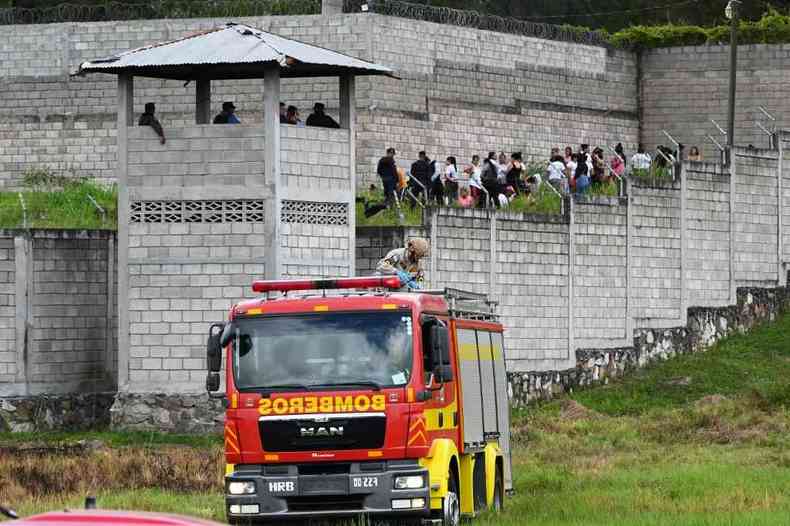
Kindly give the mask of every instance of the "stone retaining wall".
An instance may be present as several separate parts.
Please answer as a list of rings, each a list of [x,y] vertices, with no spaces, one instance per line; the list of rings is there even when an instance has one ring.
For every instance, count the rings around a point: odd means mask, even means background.
[[[110,409],[116,396],[114,392],[99,393],[29,396],[0,398],[0,432],[23,432],[68,430],[73,431],[104,428],[110,424]]]
[[[521,372],[509,372],[511,404],[516,407],[538,400],[547,400],[559,395],[595,385],[605,384],[638,368],[682,354],[704,351],[723,338],[735,334],[747,332],[761,323],[773,321],[790,307],[790,287],[780,287],[772,289],[738,289],[738,304],[730,307],[689,309],[687,326],[664,329],[643,329],[635,332],[633,347],[614,348],[602,350],[594,349],[581,349],[576,352],[576,367],[557,371]]]

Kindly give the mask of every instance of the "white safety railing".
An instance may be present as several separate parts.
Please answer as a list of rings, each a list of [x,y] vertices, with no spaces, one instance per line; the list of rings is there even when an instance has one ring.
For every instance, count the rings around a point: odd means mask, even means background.
[[[680,176],[680,164],[682,161],[682,157],[683,153],[681,144],[671,135],[665,130],[662,130],[662,132],[666,138],[668,138],[675,147],[676,157],[671,155],[669,156],[673,158],[672,169],[672,177],[673,181],[677,181]]]
[[[758,128],[769,137],[769,148],[777,148],[776,122],[776,118],[763,107],[759,105],[756,109],[770,121],[769,128],[765,127],[760,120],[755,119],[755,123]]]
[[[20,191],[18,194],[18,198],[20,202],[22,210],[23,216],[23,228],[26,229],[28,228],[27,211],[26,203],[23,195]]]
[[[87,194],[87,198],[101,215],[103,224],[106,224],[107,215],[105,209],[94,199],[92,195]]]
[[[719,143],[712,135],[708,134],[707,138],[716,145],[720,153],[720,162],[725,165],[727,161],[726,156],[727,158],[726,148]],[[726,141],[727,135],[728,135],[726,131],[722,129],[720,125],[713,119],[709,119],[710,121],[724,137]]]
[[[560,200],[560,212],[564,217],[565,211],[565,201],[562,194],[549,182],[541,179],[540,187],[545,187],[549,188],[551,192],[553,192]]]

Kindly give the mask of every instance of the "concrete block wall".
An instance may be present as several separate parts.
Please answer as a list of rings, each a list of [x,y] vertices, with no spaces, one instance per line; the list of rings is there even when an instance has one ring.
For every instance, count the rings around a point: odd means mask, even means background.
[[[568,363],[568,334],[569,320],[568,316],[569,274],[568,264],[569,238],[567,221],[562,217],[540,216],[529,216],[513,213],[497,213],[495,227],[496,240],[494,273],[495,279],[494,296],[500,303],[499,310],[507,328],[506,335],[507,360],[515,367],[555,368]]]
[[[0,236],[0,332],[0,372],[0,393],[3,393],[3,384],[8,385],[16,383],[17,375],[21,372],[18,368],[18,356],[16,346],[16,263],[15,244],[13,235]]]
[[[714,161],[718,159],[717,149],[705,136],[711,134],[718,139],[722,136],[708,120],[712,118],[726,128],[729,76],[729,45],[705,45],[650,50],[643,53],[641,59],[641,108],[642,140],[649,149],[668,142],[660,130],[665,129],[688,148],[693,145],[700,146],[705,160]],[[774,115],[780,124],[790,122],[790,87],[787,64],[790,60],[790,46],[755,44],[738,46],[737,93],[735,143],[743,145],[752,144],[757,147],[768,147],[768,137],[756,126],[757,121],[768,127],[770,122],[757,108],[761,105]]]
[[[735,183],[734,262],[734,276],[740,286],[763,286],[776,285],[779,268],[778,245],[778,158],[776,150],[754,150],[737,147],[734,151],[734,159],[737,176]]]
[[[634,181],[629,190],[630,204],[632,208],[633,228],[630,242],[631,272],[633,283],[631,294],[633,301],[632,313],[637,320],[637,326],[649,328],[674,327],[683,321],[681,270],[681,193],[680,183],[667,183],[662,187],[649,187]]]
[[[688,197],[687,219],[688,239],[687,243],[688,257],[688,266],[684,271],[684,277],[688,290],[689,305],[721,306],[730,305],[730,173],[720,165],[706,162],[688,162],[684,172],[687,179]]]
[[[49,230],[15,231],[0,231],[0,351],[0,395],[7,396],[107,391],[114,388],[116,379],[115,368],[117,348],[115,334],[115,269],[117,265],[114,231],[55,231]]]
[[[226,24],[226,19],[180,19],[0,26],[0,88],[4,95],[0,105],[0,186],[18,186],[25,171],[31,168],[48,167],[57,171],[111,181],[116,180],[116,79],[114,75],[69,76],[81,62],[152,43],[173,39]],[[359,15],[239,18],[235,21],[363,58],[369,54],[368,25],[359,22]],[[194,121],[195,85],[176,81],[135,78],[134,119],[141,115],[145,102],[156,102],[158,115],[167,133]],[[262,120],[263,81],[258,79],[212,82],[212,108],[217,114],[224,100],[234,101],[240,118],[244,124],[259,124]],[[337,78],[325,79],[283,79],[282,100],[301,109],[302,119],[306,119],[315,101],[326,102],[328,112],[336,117],[339,104],[339,86]]]
[[[467,209],[443,209],[434,216],[435,224],[431,224],[431,239],[435,245],[432,250],[433,261],[427,265],[435,274],[430,276],[430,288],[453,287],[479,293],[489,294],[491,290],[491,239],[490,212],[485,210]]]
[[[128,294],[130,345],[126,364],[119,366],[123,390],[147,392],[194,392],[205,382],[205,343],[209,324],[226,320],[230,306],[241,299],[254,297],[250,287],[253,278],[263,276],[264,267],[263,263],[230,263],[228,258],[215,258],[212,262],[207,258],[195,258],[195,263],[165,263],[159,258],[153,258],[149,264],[137,259],[128,266],[130,286]],[[192,232],[205,232],[204,240],[238,238],[239,248],[245,247],[246,237],[258,234],[233,234],[229,223],[189,225]],[[160,238],[168,235],[160,232]]]
[[[281,125],[281,173],[288,186],[288,195],[295,198],[307,192],[312,191],[325,196],[327,191],[337,193],[346,192],[346,200],[352,197],[355,189],[349,186],[349,172],[350,168],[349,157],[349,131],[345,129],[335,129],[299,127],[288,125]]]
[[[386,253],[394,248],[400,247],[405,245],[405,229],[402,227],[356,227],[356,274],[360,276],[371,275],[375,274],[376,266],[378,262]]]
[[[225,186],[259,188],[265,185],[263,154],[264,145],[263,128],[258,126],[235,125],[231,126],[197,125],[186,128],[177,128],[166,132],[167,142],[162,145],[151,127],[133,127],[128,129],[129,143],[128,183],[130,187],[157,189],[155,193],[160,197],[165,197],[160,192],[162,188]],[[259,191],[252,190],[247,194],[248,198],[264,197]]]
[[[622,141],[630,149],[637,143],[635,55],[610,51],[598,47],[551,41],[363,13],[321,16],[257,17],[236,20],[277,34],[393,66],[401,80],[372,77],[357,80],[357,164],[360,182],[375,181],[375,163],[389,144],[411,159],[423,147],[441,159],[451,154],[462,160],[490,149],[525,152],[527,156],[545,157],[551,146],[585,142],[611,144]],[[26,168],[45,167],[106,180],[115,180],[115,118],[117,89],[114,75],[93,75],[84,78],[68,76],[82,61],[110,55],[119,51],[176,38],[224,24],[225,19],[185,19],[56,24],[0,27],[0,45],[4,59],[0,68],[0,86],[5,96],[0,102],[0,184],[17,186]],[[156,102],[158,115],[167,132],[194,121],[195,86],[173,81],[135,78],[134,114],[138,117],[147,101]],[[300,108],[305,120],[315,101],[326,102],[329,113],[337,117],[339,80],[333,79],[283,79],[282,100]],[[262,80],[212,82],[213,111],[218,112],[222,101],[233,100],[244,124],[261,123]]]
[[[620,142],[632,149],[636,146],[638,131],[636,107],[636,63],[634,54],[613,51],[598,47],[552,41],[426,22],[375,15],[370,18],[375,37],[370,59],[394,67],[401,80],[378,78],[372,80],[369,111],[358,112],[357,168],[360,180],[375,180],[375,163],[389,145],[395,147],[403,158],[416,159],[418,151],[425,149],[431,158],[443,159],[450,154],[467,163],[473,154],[485,154],[488,150],[523,151],[525,158],[546,159],[552,146],[576,145],[580,143],[613,144]]]
[[[628,289],[629,283],[628,246],[628,201],[615,198],[598,197],[576,201],[574,210],[573,241],[574,252],[572,308],[570,314],[572,320],[574,336],[573,345],[579,348],[597,348],[611,345],[619,339],[625,343],[630,340],[628,317]]]
[[[738,288],[758,286],[765,290],[784,286],[788,251],[779,251],[778,240],[787,238],[778,221],[790,226],[789,191],[779,187],[777,152],[736,149],[735,185],[728,167],[706,162],[684,162],[678,182],[630,180],[625,198],[590,197],[574,198],[571,215],[546,217],[491,210],[441,209],[427,214],[426,230],[431,239],[435,273],[429,281],[431,287],[450,286],[489,294],[497,301],[505,328],[510,371],[572,371],[580,362],[585,367],[606,367],[600,364],[600,353],[621,353],[649,333],[654,340],[639,345],[657,345],[656,334],[682,334],[693,309],[735,308]],[[357,258],[367,270],[393,246],[400,246],[406,237],[405,230],[394,227],[385,229],[357,229]],[[788,182],[788,170],[783,163],[783,182]],[[595,364],[584,361],[595,354]],[[780,189],[785,199],[775,199]],[[763,196],[772,190],[774,198]],[[574,258],[569,270],[569,254]]]
[[[331,277],[348,276],[352,274],[353,251],[350,246],[349,233],[351,226],[347,223],[343,225],[315,224],[304,222],[295,222],[281,225],[281,256],[283,260],[283,275],[289,277]],[[317,203],[306,203],[313,206],[322,206]]]
[[[108,295],[108,284],[112,279],[110,258],[116,258],[107,233],[95,232],[78,235],[41,231],[32,238],[32,308],[28,342],[29,359],[27,369],[28,382],[39,385],[39,389],[52,392],[87,391],[98,391],[114,386],[114,345],[108,343],[114,340],[112,320],[114,316],[113,305]]]
[[[128,291],[120,291],[120,308],[128,310],[128,350],[119,361],[119,384],[122,391],[142,392],[161,391],[173,392],[196,391],[205,379],[205,340],[209,324],[226,319],[231,305],[241,299],[254,296],[250,287],[252,279],[263,276],[271,246],[266,215],[274,205],[271,199],[271,182],[264,175],[263,127],[240,125],[230,126],[195,125],[170,131],[168,141],[162,146],[152,130],[145,127],[129,127],[128,135],[129,224],[120,226],[128,235],[127,266],[119,270],[128,274]]]
[[[778,136],[778,145],[780,149],[779,159],[781,176],[779,180],[781,187],[779,194],[781,197],[779,202],[782,220],[779,225],[780,229],[780,236],[782,260],[784,264],[783,271],[788,269],[788,262],[790,262],[790,132],[783,131]]]

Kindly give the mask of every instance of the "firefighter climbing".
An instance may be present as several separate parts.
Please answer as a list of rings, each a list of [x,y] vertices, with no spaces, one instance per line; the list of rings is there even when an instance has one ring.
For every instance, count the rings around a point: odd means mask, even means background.
[[[376,269],[377,273],[384,275],[396,275],[401,279],[401,283],[409,289],[421,289],[424,277],[424,273],[421,264],[421,260],[429,255],[429,244],[427,240],[417,237],[407,241],[405,247],[391,250],[385,257],[378,262]]]

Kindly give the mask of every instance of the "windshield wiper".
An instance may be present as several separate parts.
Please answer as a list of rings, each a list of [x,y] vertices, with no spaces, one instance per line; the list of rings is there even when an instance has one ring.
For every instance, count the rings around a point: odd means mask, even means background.
[[[375,390],[381,390],[382,386],[380,383],[370,380],[359,380],[355,381],[341,382],[337,382],[314,384],[310,384],[307,388],[314,389],[325,387],[349,387],[360,386],[371,387]]]

